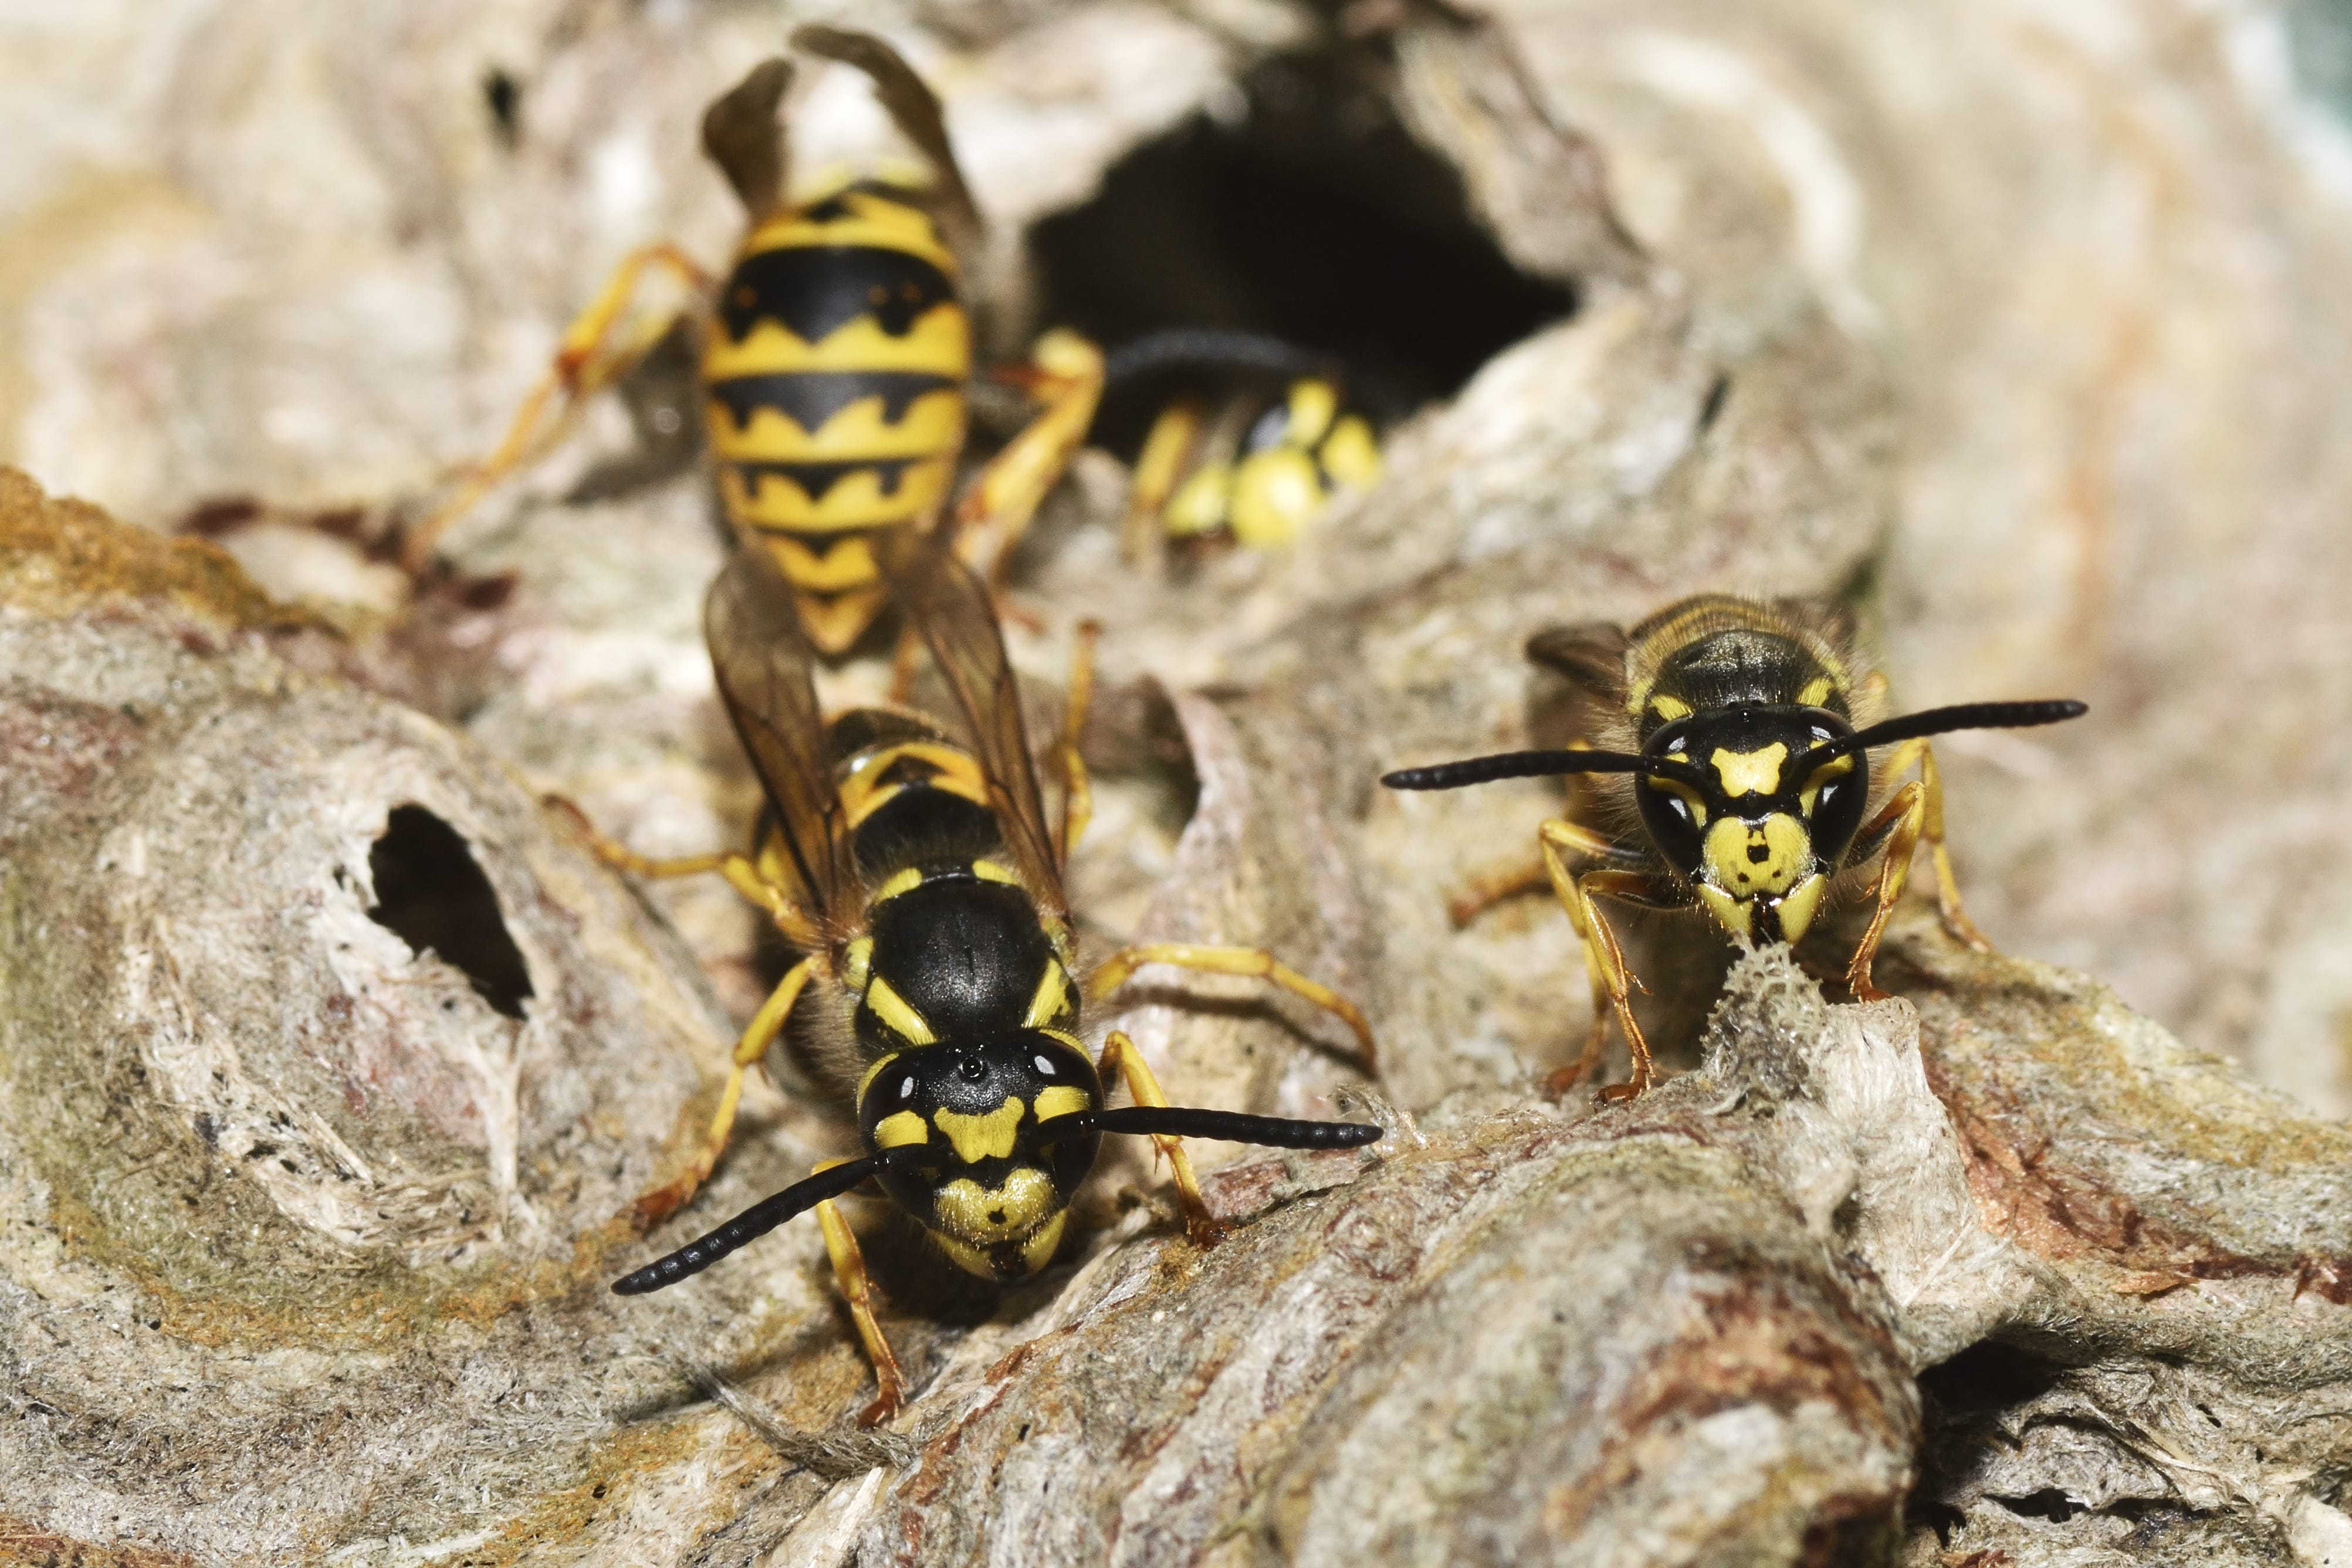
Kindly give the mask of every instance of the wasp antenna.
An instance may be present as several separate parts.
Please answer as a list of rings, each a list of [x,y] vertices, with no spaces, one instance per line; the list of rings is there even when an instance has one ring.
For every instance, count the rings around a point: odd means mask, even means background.
[[[824,1201],[841,1195],[877,1173],[917,1165],[940,1163],[943,1155],[919,1144],[897,1146],[826,1168],[746,1209],[711,1231],[613,1283],[613,1292],[624,1295],[646,1294],[688,1278]]]
[[[1405,790],[1449,789],[1507,779],[1586,773],[1622,773],[1672,770],[1634,754],[1580,749],[1511,752],[1392,771],[1382,776],[1381,782],[1389,789]]]
[[[1807,752],[1808,761],[1828,761],[1842,754],[1925,737],[1970,729],[2031,727],[2063,722],[2081,716],[2088,711],[2086,704],[2074,698],[1973,703],[1929,709],[1882,722]]]
[[[1057,1132],[1066,1127],[1069,1133],[1119,1134],[1212,1138],[1281,1148],[1317,1149],[1360,1147],[1381,1140],[1384,1130],[1370,1124],[1281,1118],[1199,1108],[1134,1105],[1079,1112],[1055,1120]]]
[[[1177,369],[1217,369],[1255,371],[1289,377],[1337,374],[1341,367],[1336,358],[1268,334],[1235,329],[1200,328],[1171,328],[1150,332],[1112,349],[1105,356],[1105,384],[1107,388],[1160,371]]]

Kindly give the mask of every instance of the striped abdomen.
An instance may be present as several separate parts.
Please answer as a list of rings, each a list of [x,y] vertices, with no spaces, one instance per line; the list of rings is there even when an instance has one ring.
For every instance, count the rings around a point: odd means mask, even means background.
[[[970,324],[958,300],[956,261],[910,193],[861,183],[808,206],[784,209],[752,230],[719,295],[702,363],[707,417],[724,509],[738,529],[766,540],[799,596],[803,622],[814,644],[830,654],[845,651],[875,618],[884,597],[869,540],[880,530],[928,516],[947,498],[964,431],[964,385],[971,371]]]

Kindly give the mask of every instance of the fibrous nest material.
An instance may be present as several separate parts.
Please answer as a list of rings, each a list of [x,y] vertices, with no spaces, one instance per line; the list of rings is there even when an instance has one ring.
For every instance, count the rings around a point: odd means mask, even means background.
[[[1003,249],[992,308],[1022,320],[1021,226],[1084,200],[1117,159],[1302,51],[1365,50],[1373,98],[1457,176],[1468,221],[1575,305],[1393,434],[1385,477],[1285,555],[1141,574],[1117,557],[1117,469],[1092,458],[1043,520],[1013,588],[1043,713],[1076,615],[1104,616],[1100,825],[1072,871],[1087,936],[1261,941],[1362,1001],[1382,1036],[1376,1082],[1307,1009],[1159,973],[1108,1013],[1185,1102],[1383,1123],[1368,1152],[1204,1158],[1227,1241],[1192,1248],[1145,1155],[1105,1162],[1063,1268],[995,1301],[955,1297],[862,1209],[917,1400],[889,1428],[856,1430],[869,1378],[804,1223],[677,1291],[622,1301],[605,1281],[848,1146],[778,1055],[709,1190],[665,1230],[636,1236],[629,1200],[679,1161],[774,956],[722,889],[632,887],[537,800],[558,788],[647,852],[703,850],[743,832],[754,792],[710,700],[693,611],[719,556],[694,473],[580,503],[562,492],[628,441],[613,411],[453,536],[454,572],[413,599],[368,541],[494,429],[611,258],[661,233],[722,255],[727,198],[691,158],[693,113],[781,35],[771,13],[509,5],[341,15],[165,6],[110,50],[100,18],[39,36],[24,157],[1,198],[0,401],[25,466],[137,522],[219,533],[236,559],[0,478],[0,1558],[96,1563],[2303,1563],[2352,1557],[2347,1134],[2200,1047],[2230,1050],[2322,1111],[2344,1108],[2341,867],[2343,640],[2326,635],[2346,477],[2322,425],[2342,369],[2344,222],[2289,141],[2254,22],[2143,2],[2102,15],[1929,5],[1872,20],[1789,0],[1741,10],[1576,2],[1472,16],[1412,7],[914,6],[877,17],[941,84]],[[1717,588],[1849,597],[1870,622],[1904,704],[2074,692],[2093,719],[1947,757],[1963,886],[2010,956],[1975,955],[1908,911],[1881,960],[1892,1002],[1832,1004],[1837,943],[1728,956],[1686,927],[1643,932],[1685,1071],[1631,1105],[1538,1093],[1584,1034],[1582,963],[1556,909],[1527,900],[1455,932],[1445,895],[1523,854],[1558,793],[1535,783],[1407,800],[1373,788],[1381,767],[1549,739],[1524,637]],[[813,159],[857,95],[820,83],[796,111]]]

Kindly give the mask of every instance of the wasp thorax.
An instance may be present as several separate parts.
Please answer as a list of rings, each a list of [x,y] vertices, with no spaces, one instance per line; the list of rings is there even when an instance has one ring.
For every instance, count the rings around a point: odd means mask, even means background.
[[[878,1149],[919,1144],[937,1149],[937,1165],[891,1172],[878,1178],[888,1193],[924,1223],[954,1262],[982,1277],[1011,1279],[1033,1273],[1049,1262],[1061,1238],[1069,1197],[1091,1168],[1098,1139],[1091,1133],[1055,1138],[1055,1121],[1101,1104],[1098,1079],[1076,1042],[1039,1030],[1023,1030],[990,1040],[929,1044],[885,1056],[869,1070],[860,1093],[858,1122],[870,1146]]]

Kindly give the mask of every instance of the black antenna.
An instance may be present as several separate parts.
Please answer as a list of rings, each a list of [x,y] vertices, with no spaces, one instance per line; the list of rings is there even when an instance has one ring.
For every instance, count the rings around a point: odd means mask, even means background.
[[[1844,754],[1919,737],[1969,729],[2031,727],[2067,721],[2087,713],[2087,704],[2072,698],[1963,704],[1931,709],[1893,718],[1807,750],[1797,760],[1811,768]]]
[[[1685,760],[1670,758],[1648,758],[1636,754],[1581,749],[1559,749],[1511,752],[1392,771],[1381,777],[1381,782],[1390,789],[1408,790],[1449,789],[1507,779],[1593,773],[1638,773],[1673,779],[1704,788],[1707,781],[1703,771]]]
[[[842,1195],[872,1176],[888,1170],[944,1163],[944,1153],[923,1145],[901,1145],[825,1169],[752,1206],[704,1236],[613,1283],[614,1294],[637,1295],[658,1290],[698,1272],[828,1198]]]
[[[1132,1105],[1077,1112],[1055,1118],[1039,1136],[1090,1133],[1169,1135],[1210,1138],[1282,1148],[1318,1149],[1358,1147],[1381,1140],[1384,1130],[1370,1124],[1281,1118],[1200,1108]]]

